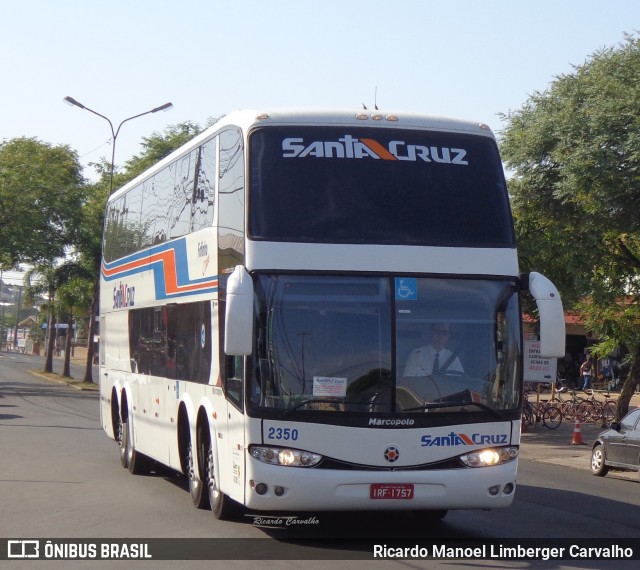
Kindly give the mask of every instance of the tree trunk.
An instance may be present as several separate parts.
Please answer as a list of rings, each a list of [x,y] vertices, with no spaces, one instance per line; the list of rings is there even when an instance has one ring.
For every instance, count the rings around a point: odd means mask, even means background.
[[[64,360],[63,372],[62,376],[65,377],[71,378],[70,365],[71,350],[72,340],[72,330],[73,314],[70,310],[68,318],[68,325],[66,333],[65,349]]]
[[[46,354],[44,371],[49,373],[53,373],[53,355],[55,348],[56,332],[55,328],[56,322],[55,316],[53,312],[51,312],[48,324],[48,329],[49,333],[48,335],[47,354]]]
[[[95,322],[98,314],[99,304],[100,272],[100,264],[98,263],[97,277],[94,283],[93,298],[90,313],[90,317],[88,339],[87,357],[84,378],[84,382],[91,383],[93,382],[92,369],[95,351],[94,346],[94,339],[96,326]]]
[[[619,421],[628,413],[630,401],[637,387],[640,380],[640,343],[633,352],[633,359],[629,374],[625,380],[618,400],[616,421]]]

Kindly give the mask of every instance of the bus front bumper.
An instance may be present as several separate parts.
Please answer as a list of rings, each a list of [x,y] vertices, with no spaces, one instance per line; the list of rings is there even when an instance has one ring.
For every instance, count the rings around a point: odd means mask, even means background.
[[[513,501],[516,484],[517,460],[491,467],[412,471],[355,471],[278,466],[265,464],[249,457],[247,474],[246,507],[257,510],[317,511],[344,510],[420,510],[443,509],[491,509],[508,507]]]

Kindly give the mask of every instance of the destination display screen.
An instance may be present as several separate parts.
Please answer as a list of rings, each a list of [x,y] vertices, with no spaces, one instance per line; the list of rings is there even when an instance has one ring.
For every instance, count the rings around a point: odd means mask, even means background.
[[[396,244],[475,247],[514,247],[514,237],[503,172],[495,142],[490,137],[419,130],[300,126],[258,129],[250,135],[249,235],[252,239],[299,242]]]

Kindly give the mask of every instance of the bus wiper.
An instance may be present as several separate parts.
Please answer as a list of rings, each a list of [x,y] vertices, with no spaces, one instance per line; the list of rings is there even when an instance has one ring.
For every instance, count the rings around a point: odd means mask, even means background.
[[[502,419],[506,419],[506,416],[501,412],[485,404],[478,402],[426,402],[421,406],[408,408],[401,410],[402,412],[421,411],[425,411],[433,409],[440,409],[464,407],[471,406],[475,406],[496,416]]]
[[[300,408],[313,403],[343,404],[344,400],[340,398],[309,398],[299,402],[295,405],[293,407],[289,408],[282,413],[281,417],[285,417],[294,411]]]
[[[351,401],[340,398],[323,397],[325,398],[309,398],[301,401],[294,405],[294,406],[283,411],[281,415],[282,418],[286,417],[296,410],[307,405],[315,403],[322,403],[353,406],[353,405],[357,405],[370,407],[373,406],[380,406],[385,405],[381,402],[377,403],[376,402],[360,401]]]

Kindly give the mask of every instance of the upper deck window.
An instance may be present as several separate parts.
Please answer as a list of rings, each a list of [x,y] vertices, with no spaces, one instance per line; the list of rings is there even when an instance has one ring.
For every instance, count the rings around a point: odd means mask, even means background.
[[[215,190],[215,182],[217,178],[216,163],[216,139],[214,138],[181,157],[129,189],[117,198],[110,200],[107,206],[103,247],[104,259],[109,262],[152,246],[211,226],[213,222]]]
[[[249,235],[252,239],[297,242],[392,244],[479,247],[514,247],[514,235],[502,167],[495,142],[487,137],[417,130],[334,127],[283,127],[257,129],[250,137]]]

